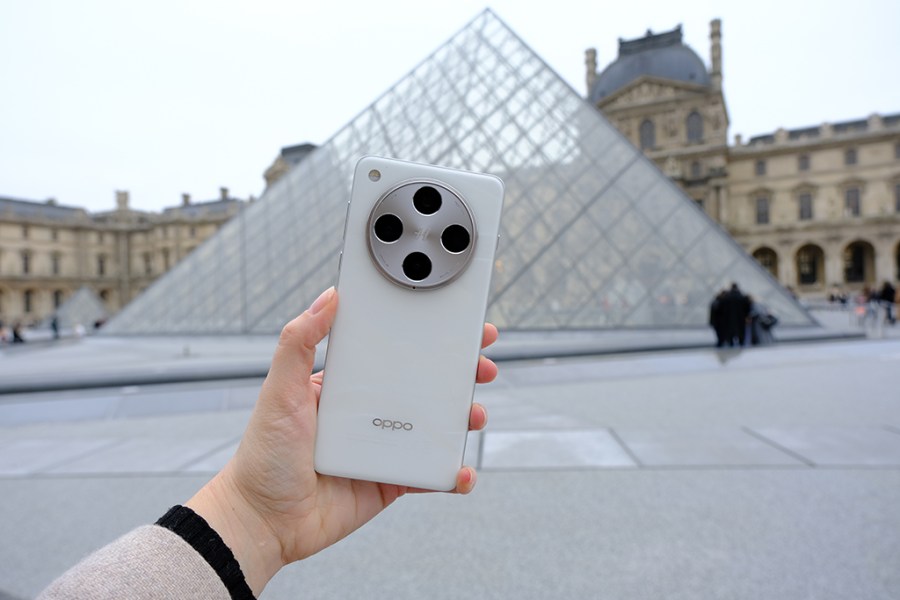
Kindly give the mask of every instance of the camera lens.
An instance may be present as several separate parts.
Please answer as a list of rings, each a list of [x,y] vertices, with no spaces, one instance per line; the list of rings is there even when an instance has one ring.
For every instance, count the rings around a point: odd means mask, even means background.
[[[441,236],[441,241],[444,248],[449,252],[456,254],[465,251],[468,247],[470,243],[470,236],[467,230],[461,225],[455,224],[447,227],[443,232]]]
[[[387,243],[391,243],[397,241],[401,236],[403,232],[403,225],[401,220],[396,216],[392,214],[384,214],[376,220],[374,227],[374,231],[377,238],[381,241]]]
[[[432,268],[431,260],[424,253],[418,252],[413,252],[404,259],[402,266],[404,274],[412,281],[421,281],[425,279],[430,275]]]
[[[436,189],[430,186],[423,186],[416,191],[413,196],[413,203],[417,211],[424,215],[430,215],[436,213],[441,207],[442,202],[441,195]]]

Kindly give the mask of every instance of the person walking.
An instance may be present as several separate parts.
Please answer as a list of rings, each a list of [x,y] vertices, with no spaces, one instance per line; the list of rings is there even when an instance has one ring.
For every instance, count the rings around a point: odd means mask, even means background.
[[[892,325],[894,325],[896,321],[895,305],[896,295],[896,291],[894,287],[887,279],[883,284],[880,294],[881,303],[886,312],[885,319]]]
[[[740,290],[737,283],[732,283],[730,288],[722,297],[720,303],[724,345],[740,347],[744,345],[750,307],[749,299]]]

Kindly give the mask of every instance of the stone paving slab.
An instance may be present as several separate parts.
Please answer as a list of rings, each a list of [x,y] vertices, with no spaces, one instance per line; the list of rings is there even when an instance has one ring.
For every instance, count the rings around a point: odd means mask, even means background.
[[[654,428],[650,429],[615,429],[616,433],[642,466],[654,467],[661,466],[743,466],[748,467],[771,466],[804,466],[804,462],[774,446],[748,434],[745,430],[738,428],[680,428],[670,429]]]
[[[889,466],[900,467],[900,434],[895,428],[891,429],[880,427],[826,428],[796,427],[794,428],[759,428],[753,429],[758,435],[799,456],[804,457],[812,464],[818,466]]]
[[[511,431],[491,432],[484,435],[481,467],[487,470],[506,469],[592,468],[601,467],[613,468],[634,467],[635,463],[608,430],[595,430],[593,431],[531,431],[521,432]]]

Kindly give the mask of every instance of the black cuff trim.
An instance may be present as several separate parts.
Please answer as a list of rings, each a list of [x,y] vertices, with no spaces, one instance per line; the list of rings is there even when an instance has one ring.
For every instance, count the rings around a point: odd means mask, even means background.
[[[256,600],[247,584],[238,562],[231,551],[222,539],[203,518],[187,507],[176,505],[157,521],[156,525],[166,528],[179,535],[206,560],[220,578],[228,591],[232,600]]]

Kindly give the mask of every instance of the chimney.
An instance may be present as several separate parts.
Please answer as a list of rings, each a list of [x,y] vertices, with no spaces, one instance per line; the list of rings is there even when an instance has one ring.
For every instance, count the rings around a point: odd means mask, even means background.
[[[710,51],[711,61],[710,77],[713,88],[721,91],[723,74],[722,75],[721,38],[721,19],[713,19],[710,24],[710,33],[711,47]]]
[[[591,93],[597,78],[597,53],[595,48],[588,48],[585,52],[586,78],[587,92],[587,97],[590,98]]]
[[[129,192],[126,190],[122,191],[116,190],[116,195],[117,209],[121,211],[128,210],[129,206]]]
[[[220,187],[220,198],[223,202],[224,201],[229,199],[229,191],[227,187]]]
[[[189,206],[191,202],[191,198],[190,194],[186,193],[182,193],[182,206]]]

